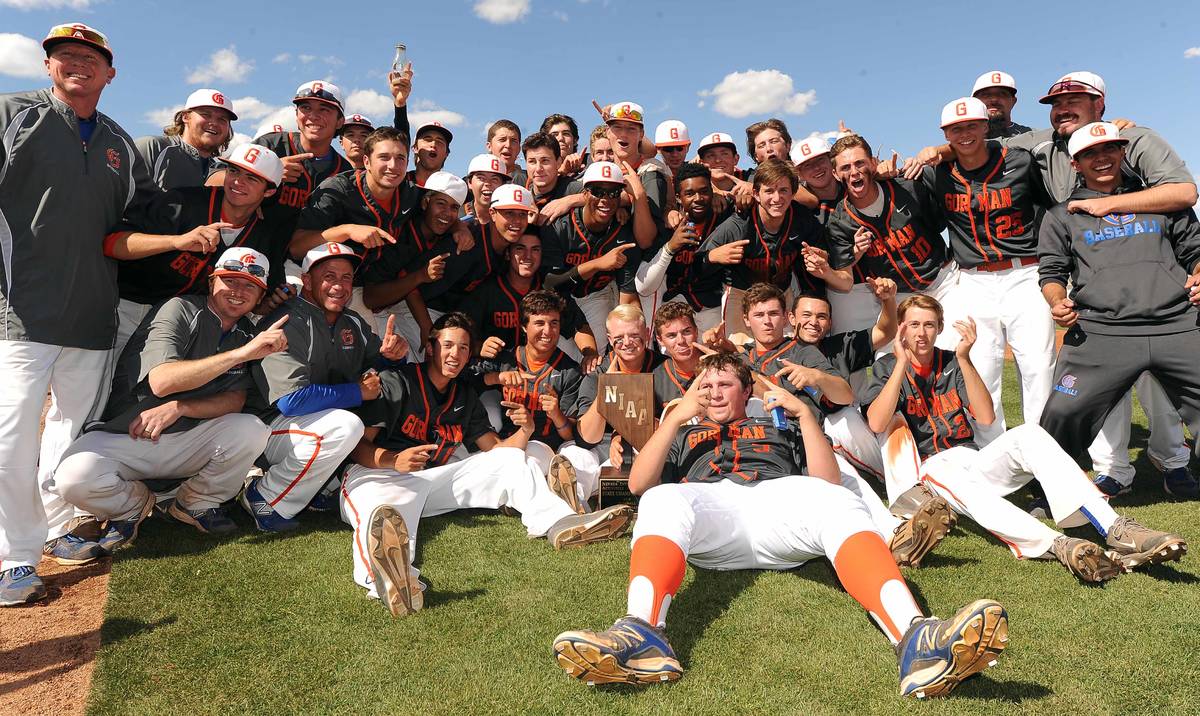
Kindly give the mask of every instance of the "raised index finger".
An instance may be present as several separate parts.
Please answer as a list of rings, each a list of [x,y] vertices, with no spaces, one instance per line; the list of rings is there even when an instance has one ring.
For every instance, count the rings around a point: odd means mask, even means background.
[[[285,314],[273,324],[271,325],[269,330],[274,330],[282,328],[283,325],[287,323],[290,317],[290,314]]]
[[[385,330],[385,335],[390,336],[395,334],[395,324],[396,314],[390,314],[386,323]]]

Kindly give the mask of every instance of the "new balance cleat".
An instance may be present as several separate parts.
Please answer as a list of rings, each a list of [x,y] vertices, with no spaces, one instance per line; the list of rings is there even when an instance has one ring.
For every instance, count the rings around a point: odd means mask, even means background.
[[[915,512],[912,516],[897,527],[888,545],[899,567],[918,567],[923,557],[935,548],[953,528],[956,523],[957,517],[943,497],[935,496],[928,499]]]
[[[296,520],[285,517],[274,511],[269,502],[262,497],[257,488],[259,481],[253,480],[246,484],[240,499],[241,504],[254,520],[257,530],[265,532],[280,533],[294,530],[298,528],[299,524]]]
[[[1111,553],[1106,551],[1096,544],[1087,540],[1061,535],[1053,541],[1051,550],[1053,556],[1073,574],[1085,581],[1098,583],[1117,577],[1126,570],[1122,562]]]
[[[1131,569],[1139,566],[1179,560],[1186,554],[1187,545],[1184,539],[1175,534],[1149,529],[1128,517],[1119,517],[1109,529],[1106,542],[1119,556],[1126,568]]]
[[[995,664],[1008,642],[1008,620],[1004,608],[997,602],[985,599],[976,601],[959,610],[952,618],[943,620],[932,617],[914,621],[895,648],[898,656],[901,694],[921,698],[946,696],[961,682]]]
[[[60,565],[71,566],[89,564],[97,559],[110,555],[101,543],[89,541],[69,533],[48,541],[43,546],[43,554],[50,557]]]
[[[47,591],[44,584],[36,572],[34,567],[25,565],[11,568],[0,572],[0,606],[17,606],[40,600],[47,596]]]
[[[601,632],[581,631],[565,631],[554,640],[553,647],[558,665],[570,676],[583,681],[590,686],[598,684],[651,684],[677,680],[684,672],[663,632],[637,617],[626,616],[616,621],[610,629]]]
[[[556,549],[581,546],[619,538],[628,530],[634,514],[632,506],[622,504],[609,507],[592,513],[572,515],[559,520],[547,531],[547,539]]]
[[[206,534],[224,535],[236,531],[237,526],[222,508],[218,507],[198,510],[191,510],[180,506],[177,501],[173,500],[165,512],[168,516],[178,521],[191,526]]]
[[[917,483],[901,494],[892,503],[889,508],[892,514],[902,519],[909,519],[917,512],[919,508],[931,499],[939,497],[933,490],[923,483]]]
[[[403,517],[390,505],[380,505],[373,510],[369,520],[367,543],[367,559],[378,596],[393,616],[405,616],[423,608],[423,590],[410,567],[409,532]]]
[[[1105,495],[1110,498],[1129,493],[1132,489],[1132,485],[1124,485],[1110,476],[1102,474],[1098,474],[1093,480],[1093,484]]]
[[[107,554],[112,554],[116,551],[131,544],[136,538],[141,524],[154,510],[156,502],[154,493],[147,490],[142,504],[134,517],[120,520],[112,519],[107,521],[104,532],[98,542]]]
[[[547,482],[552,492],[562,499],[578,514],[584,514],[587,510],[578,497],[576,474],[572,463],[565,457],[561,455],[555,455],[551,461],[547,475]]]
[[[1200,485],[1187,467],[1179,467],[1164,472],[1164,490],[1170,495],[1183,499],[1195,499],[1200,498]]]

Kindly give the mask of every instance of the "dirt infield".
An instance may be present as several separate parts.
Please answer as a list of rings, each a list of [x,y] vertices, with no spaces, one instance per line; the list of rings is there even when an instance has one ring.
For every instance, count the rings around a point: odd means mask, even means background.
[[[42,561],[38,569],[49,591],[49,598],[29,606],[0,610],[0,714],[82,714],[85,708],[98,646],[109,580],[111,560],[105,559],[96,563],[80,567],[62,567],[49,560]]]

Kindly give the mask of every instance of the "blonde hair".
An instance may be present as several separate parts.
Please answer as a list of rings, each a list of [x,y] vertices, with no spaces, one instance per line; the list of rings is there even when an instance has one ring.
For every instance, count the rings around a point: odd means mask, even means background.
[[[923,294],[913,294],[902,301],[897,308],[897,312],[898,320],[903,321],[908,310],[914,308],[928,310],[932,312],[937,316],[938,324],[941,325],[944,319],[944,310],[941,304],[937,300],[930,296]]]
[[[616,320],[627,322],[645,324],[645,317],[643,312],[638,306],[630,304],[620,304],[610,311],[606,318],[606,322]]]

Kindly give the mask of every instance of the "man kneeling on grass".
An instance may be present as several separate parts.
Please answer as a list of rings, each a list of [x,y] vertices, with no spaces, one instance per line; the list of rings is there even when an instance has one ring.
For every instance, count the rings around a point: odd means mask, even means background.
[[[840,486],[839,468],[817,417],[803,401],[783,388],[772,388],[764,397],[766,410],[782,406],[789,416],[785,429],[777,429],[771,419],[745,417],[752,386],[751,370],[734,354],[714,354],[701,359],[698,376],[682,400],[665,418],[633,463],[629,488],[642,496],[633,540],[626,615],[605,632],[571,631],[558,635],[553,646],[559,665],[571,676],[594,683],[653,683],[678,679],[683,670],[664,634],[666,614],[683,580],[686,561],[708,569],[791,569],[822,555],[830,560],[844,589],[869,612],[891,641],[898,657],[902,695],[943,696],[964,679],[993,664],[1007,643],[1008,624],[1005,609],[993,600],[975,600],[946,621],[922,615],[861,498]]]
[[[395,616],[404,616],[423,607],[423,588],[413,563],[419,519],[463,509],[511,507],[519,512],[530,537],[545,536],[557,548],[587,544],[624,535],[632,513],[628,506],[621,505],[581,516],[549,488],[540,468],[523,451],[534,431],[534,418],[526,405],[504,401],[508,419],[518,428],[502,441],[491,428],[485,410],[468,379],[459,377],[471,360],[475,329],[466,314],[454,311],[438,318],[433,325],[423,364],[406,364],[380,372],[381,397],[361,408],[366,431],[350,455],[341,490],[341,515],[354,529],[354,580],[383,602]],[[462,445],[472,445],[482,451],[463,460],[451,461]]]

